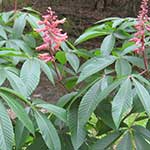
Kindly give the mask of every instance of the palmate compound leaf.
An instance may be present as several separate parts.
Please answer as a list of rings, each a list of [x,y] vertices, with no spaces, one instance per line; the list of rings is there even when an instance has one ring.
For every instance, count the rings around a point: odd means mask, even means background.
[[[61,150],[61,145],[59,137],[57,132],[55,128],[51,122],[46,116],[39,112],[35,112],[35,118],[39,129],[42,135],[43,139],[44,140],[46,144],[49,149],[50,150]]]
[[[116,59],[114,56],[106,56],[108,57],[98,58],[93,58],[89,60],[90,64],[89,62],[88,64],[88,60],[85,65],[83,64],[84,66],[81,71],[81,73],[77,82],[78,82],[78,83],[82,81],[88,77],[102,70],[113,63]]]
[[[118,92],[114,98],[112,104],[112,114],[114,122],[117,128],[119,127],[121,120],[125,113],[127,113],[131,108],[133,102],[132,93],[132,87],[131,89],[132,85],[131,81],[129,78],[125,80],[122,84]]]
[[[26,87],[27,92],[27,96],[30,96],[35,89],[39,83],[40,79],[40,65],[38,61],[34,59],[30,59],[26,61],[25,62],[22,67],[21,69],[20,76],[20,77],[24,83]]]
[[[86,134],[84,129],[85,125],[89,119],[92,113],[96,108],[100,102],[108,96],[111,92],[117,88],[124,79],[124,78],[121,79],[114,82],[102,91],[100,89],[100,85],[101,81],[96,82],[87,92],[82,99],[80,104],[79,107],[78,113],[76,113],[72,112],[72,117],[69,118],[71,118],[69,121],[69,125],[71,128],[71,136],[73,145],[75,150],[78,150],[80,146],[81,146],[85,139]],[[72,119],[75,118],[77,119]]]
[[[143,105],[146,112],[150,117],[150,94],[149,93],[143,85],[135,79],[133,77],[132,81],[133,80],[136,90],[136,92],[142,104]]]
[[[14,112],[18,118],[27,129],[33,134],[34,134],[34,128],[33,124],[28,115],[22,106],[13,96],[6,92],[2,92],[1,90],[0,95],[0,96],[8,105]]]
[[[12,123],[3,104],[0,101],[0,150],[12,150],[12,148],[14,141],[14,135]]]

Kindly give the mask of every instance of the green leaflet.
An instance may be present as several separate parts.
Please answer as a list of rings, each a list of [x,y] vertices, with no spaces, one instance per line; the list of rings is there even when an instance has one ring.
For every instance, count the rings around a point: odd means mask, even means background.
[[[41,133],[42,133],[43,140],[44,140],[46,144],[49,149],[50,150],[61,150],[61,145],[60,140],[58,136],[57,132],[53,125],[49,119],[47,119],[47,117],[41,113],[37,112],[35,112],[35,117],[36,121]]]
[[[135,79],[133,79],[134,84],[137,92],[138,97],[139,95],[140,100],[144,107],[144,108],[148,115],[150,115],[150,96],[148,92],[140,82],[139,82]]]
[[[25,127],[33,134],[34,134],[34,128],[33,124],[28,115],[20,103],[11,95],[5,92],[2,92],[1,90],[0,94],[1,98],[5,101],[6,101],[10,108],[14,111],[16,115]]]
[[[12,150],[12,148],[14,141],[14,135],[13,126],[11,121],[3,104],[0,101],[0,150]]]
[[[35,89],[39,83],[40,79],[40,66],[39,62],[33,59],[29,60],[25,61],[25,62],[22,67],[21,69],[20,76],[20,77],[24,83],[26,87],[28,97],[29,96],[30,96]]]
[[[118,92],[114,98],[112,104],[112,114],[114,122],[117,128],[119,128],[119,127],[121,120],[126,113],[131,110],[132,102],[133,104],[132,89],[132,84],[129,78],[127,79],[122,83],[120,88]]]
[[[121,134],[122,133],[116,132],[112,132],[114,133],[111,133],[107,135],[101,139],[96,141],[97,142],[93,145],[92,146],[91,150],[104,150],[108,148],[110,147],[108,146],[111,146],[115,140],[119,138]]]
[[[81,73],[77,82],[78,82],[78,83],[82,81],[88,77],[102,70],[113,63],[115,63],[113,62],[117,59],[113,56],[107,56],[109,57],[97,58],[92,58],[91,60],[87,61],[83,68],[82,67]]]
[[[73,144],[74,142],[74,148],[75,146],[76,150],[80,147],[84,140],[86,133],[85,135],[84,127],[87,122],[89,119],[92,113],[96,108],[100,102],[108,96],[113,90],[119,86],[123,79],[121,79],[113,83],[106,88],[102,91],[100,91],[100,83],[101,81],[96,82],[87,92],[82,99],[80,103],[78,113],[76,117],[77,117],[77,120],[75,128],[76,128],[76,133],[75,131],[72,135],[73,138],[74,136]]]
[[[131,139],[132,141],[130,133],[128,131],[123,137],[120,142],[117,146],[117,150],[133,150],[132,146],[132,142]]]
[[[113,34],[109,34],[111,35],[106,36],[103,41],[101,45],[101,48],[100,49],[104,57],[105,56],[106,56],[110,54],[113,49],[115,45],[115,40],[116,42],[115,36]]]
[[[129,62],[123,59],[118,59],[115,64],[115,69],[117,73],[118,76],[126,76],[131,74],[132,70],[131,65],[128,63]]]
[[[37,104],[36,106],[43,108],[52,113],[62,120],[62,121],[66,122],[67,121],[67,117],[66,110],[60,107],[50,104]]]

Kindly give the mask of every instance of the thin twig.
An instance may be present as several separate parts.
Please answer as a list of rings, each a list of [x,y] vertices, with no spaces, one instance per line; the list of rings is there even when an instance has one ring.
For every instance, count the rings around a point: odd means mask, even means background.
[[[18,11],[17,10],[17,2],[18,4],[17,0],[14,0],[14,12]]]
[[[148,71],[148,64],[147,57],[145,51],[143,51],[143,57],[145,68],[146,71]]]

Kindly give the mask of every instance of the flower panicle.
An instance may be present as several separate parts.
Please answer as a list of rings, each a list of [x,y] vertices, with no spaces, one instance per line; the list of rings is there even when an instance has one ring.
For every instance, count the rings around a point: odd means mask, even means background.
[[[58,16],[54,14],[56,13],[49,7],[48,6],[47,13],[47,14],[42,16],[43,20],[39,21],[38,24],[43,26],[42,28],[36,29],[36,32],[41,33],[42,33],[43,43],[43,44],[37,47],[36,50],[40,51],[44,50],[49,52],[44,54],[39,54],[39,58],[46,61],[46,62],[55,60],[54,59],[54,55],[60,48],[62,42],[66,41],[68,37],[67,34],[68,33],[62,33],[62,29],[58,27],[60,25],[64,23],[66,19],[65,18],[60,20],[58,20]]]
[[[134,35],[134,37],[129,41],[135,42],[135,44],[139,47],[134,50],[136,54],[137,52],[138,54],[143,52],[144,50],[145,52],[145,35],[146,31],[150,31],[150,25],[146,24],[149,22],[148,11],[148,1],[150,0],[142,0],[141,4],[141,8],[140,6],[141,10],[140,9],[139,14],[137,20],[137,25],[136,23],[135,28],[137,31]]]

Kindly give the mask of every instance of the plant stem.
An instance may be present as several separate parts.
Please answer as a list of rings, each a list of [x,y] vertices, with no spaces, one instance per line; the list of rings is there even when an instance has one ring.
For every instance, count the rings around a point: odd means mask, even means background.
[[[59,74],[55,60],[52,62],[57,76],[59,82],[60,81],[62,80],[62,76]]]
[[[17,10],[17,0],[14,0],[14,12],[18,11]]]
[[[65,92],[69,93],[67,92],[69,92],[68,89],[66,89],[66,88],[61,81],[62,81],[62,77],[58,71],[56,61],[55,63],[55,58],[53,62],[52,60],[52,63],[54,67],[54,69],[56,73],[58,80],[57,82],[60,87],[64,90],[65,90]],[[49,48],[50,55],[53,57],[54,55],[53,50]]]
[[[68,93],[69,92],[66,88],[61,81],[62,81],[62,76],[59,74],[56,63],[54,60],[53,62],[52,62],[57,76],[58,80],[57,82],[60,87]]]
[[[145,67],[145,70],[148,71],[148,64],[147,57],[145,51],[143,51],[143,59]]]

